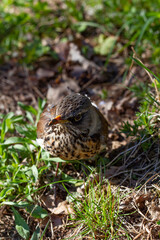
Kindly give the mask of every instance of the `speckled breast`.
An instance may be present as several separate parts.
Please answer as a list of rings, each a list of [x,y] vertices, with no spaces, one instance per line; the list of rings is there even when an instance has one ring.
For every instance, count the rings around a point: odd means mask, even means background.
[[[81,133],[78,129],[74,129],[74,128],[70,129],[62,127],[60,124],[56,124],[47,129],[46,128],[46,133],[44,137],[44,146],[45,150],[49,151],[53,156],[59,157],[65,160],[74,160],[87,159],[92,157],[100,151],[100,142],[99,140],[91,137]]]

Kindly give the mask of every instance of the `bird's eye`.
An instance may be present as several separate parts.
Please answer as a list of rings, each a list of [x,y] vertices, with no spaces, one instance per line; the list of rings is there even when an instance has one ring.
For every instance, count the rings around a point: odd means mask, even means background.
[[[78,115],[74,117],[74,119],[76,122],[81,120],[82,116],[83,115],[79,114]]]

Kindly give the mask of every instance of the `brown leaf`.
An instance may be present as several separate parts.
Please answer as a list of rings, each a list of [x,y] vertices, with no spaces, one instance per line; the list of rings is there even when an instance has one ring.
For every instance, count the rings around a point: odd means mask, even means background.
[[[68,57],[69,50],[69,46],[68,42],[59,42],[61,43],[57,43],[54,49],[56,53],[57,53],[59,57],[62,61],[66,61]]]
[[[46,78],[50,78],[54,76],[54,72],[50,70],[42,68],[38,68],[38,71],[37,69],[36,74],[38,79]]]
[[[64,82],[58,85],[58,87],[56,88],[49,87],[47,93],[47,99],[49,103],[55,104],[59,101],[60,101],[61,98],[68,94],[68,88],[69,88],[76,92],[79,92],[80,89],[76,81],[70,80],[65,82]]]
[[[45,195],[41,197],[41,200],[44,205],[48,210],[53,211],[53,210],[55,207],[55,195],[51,194],[53,195],[46,195],[48,196]]]
[[[51,220],[54,227],[57,226],[63,225],[62,224],[62,220],[64,217],[64,215],[57,215],[52,213],[51,216]]]
[[[74,212],[70,204],[69,205],[67,201],[62,201],[64,202],[60,202],[57,207],[58,208],[54,208],[52,212],[52,213],[57,214],[63,214],[68,215],[69,214],[73,214]]]
[[[86,70],[91,66],[98,70],[100,70],[99,66],[97,65],[93,62],[88,60],[83,56],[82,55],[77,46],[78,45],[73,44],[75,43],[70,43],[70,49],[68,59],[68,61],[75,62],[77,62],[82,65],[83,69],[87,69]]]
[[[62,225],[62,220],[64,216],[63,215],[59,215],[51,214],[52,215],[48,216],[41,221],[41,225],[44,226],[46,226],[49,220],[50,222],[51,220],[53,227]]]

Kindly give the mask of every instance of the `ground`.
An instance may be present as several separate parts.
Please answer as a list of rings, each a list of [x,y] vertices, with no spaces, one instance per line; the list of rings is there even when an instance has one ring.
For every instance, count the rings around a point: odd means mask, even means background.
[[[158,177],[158,173],[160,169],[159,158],[159,143],[152,139],[150,148],[146,151],[141,148],[141,142],[134,142],[131,137],[128,138],[120,131],[124,122],[129,121],[131,124],[135,118],[135,113],[138,109],[139,104],[138,99],[128,88],[134,84],[138,85],[139,81],[149,81],[145,71],[138,66],[133,67],[125,81],[122,81],[122,77],[125,71],[126,71],[122,57],[110,59],[107,69],[102,68],[103,57],[97,56],[94,60],[85,58],[80,62],[81,55],[80,51],[75,44],[69,45],[64,43],[63,48],[57,47],[61,56],[68,52],[63,61],[54,62],[48,57],[40,59],[33,67],[31,71],[18,64],[11,62],[0,65],[1,79],[0,97],[1,101],[0,108],[2,113],[7,113],[11,111],[17,114],[23,113],[17,103],[19,101],[37,108],[37,98],[47,98],[47,101],[55,103],[60,99],[71,91],[80,92],[88,95],[91,99],[99,108],[109,122],[109,141],[107,154],[109,161],[102,170],[102,174],[104,178],[109,180],[113,192],[119,190],[121,196],[123,196],[119,207],[124,215],[122,224],[128,232],[132,239],[159,239],[160,227],[156,224],[160,216]],[[54,190],[45,189],[39,199],[42,205],[50,212],[50,218],[51,222],[45,234],[45,239],[67,239],[69,236],[79,240],[77,228],[71,227],[71,222],[67,219],[66,200],[67,195],[63,186],[57,185],[58,196],[54,196]],[[0,233],[1,239],[21,239],[16,230],[12,213],[8,207],[1,207]],[[28,219],[28,223],[33,229],[37,221],[39,221],[42,230],[47,223],[48,219],[41,221],[35,220],[27,215],[22,209],[21,214]],[[82,178],[73,166],[75,164],[71,164],[63,171],[70,175]],[[63,69],[60,73],[56,70],[61,66]],[[97,234],[97,239],[103,239],[103,236]],[[91,239],[86,236],[80,239]],[[73,59],[79,54],[79,59]],[[121,236],[119,239],[127,239]],[[44,181],[47,182],[48,175]],[[103,183],[104,186],[109,183]]]
[[[19,236],[17,228],[28,224],[30,231],[29,240],[38,239],[39,233],[35,234],[37,226],[40,230],[40,239],[50,240],[71,239],[79,240],[96,239],[111,239],[156,240],[160,239],[160,194],[159,175],[160,171],[159,116],[159,94],[158,77],[154,81],[142,65],[138,64],[132,57],[139,56],[148,68],[159,76],[159,41],[155,36],[159,36],[159,22],[158,3],[147,1],[122,1],[120,6],[118,1],[92,1],[73,1],[31,1],[3,1],[2,8],[0,5],[0,34],[1,38],[0,57],[0,127],[1,133],[0,154],[1,160],[0,177],[1,199],[0,216],[0,239],[26,239]],[[38,98],[46,99],[48,103],[56,104],[62,98],[73,91],[87,95],[98,107],[109,123],[108,145],[105,152],[91,160],[81,163],[74,162],[60,163],[59,175],[55,179],[55,162],[48,156],[48,163],[44,160],[38,161],[37,152],[41,151],[39,147],[32,149],[29,156],[22,158],[12,152],[5,155],[2,151],[4,142],[2,130],[11,127],[10,121],[2,126],[3,115],[12,112],[16,115],[25,115],[24,108],[20,107],[20,102],[38,109]],[[153,101],[153,113],[149,100],[144,112],[142,106],[146,92]],[[10,129],[5,138],[12,136],[22,136],[20,127],[18,133],[18,129]],[[20,199],[24,204],[25,200],[30,203],[37,204],[39,208],[34,209],[19,204]],[[131,127],[129,134],[125,126],[134,126],[136,118],[140,118],[138,128]],[[10,183],[14,187],[13,195],[7,189]],[[140,130],[146,129],[145,135],[141,135]],[[22,142],[26,148],[30,149],[30,145]],[[86,230],[90,223],[92,231]],[[39,171],[39,178],[37,177],[36,166]],[[18,184],[17,179],[25,180]],[[87,213],[89,217],[87,226],[86,222]],[[30,185],[25,182],[32,180]],[[19,170],[24,170],[20,176]],[[34,174],[30,178],[31,170]],[[99,226],[93,227],[98,222]],[[39,153],[46,155],[43,151]],[[15,173],[13,167],[17,168]],[[32,116],[28,115],[28,119]]]

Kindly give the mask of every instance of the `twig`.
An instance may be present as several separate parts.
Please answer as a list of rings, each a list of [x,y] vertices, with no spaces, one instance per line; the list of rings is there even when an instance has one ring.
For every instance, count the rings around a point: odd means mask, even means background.
[[[144,231],[140,233],[135,237],[134,238],[133,240],[137,240],[144,232]]]
[[[157,134],[156,132],[155,134],[154,134],[148,138],[143,140],[144,141],[141,141],[137,144],[134,146],[133,146],[126,150],[120,153],[110,162],[105,166],[105,168],[110,166],[114,161],[115,163],[115,159],[116,160],[122,155],[126,153],[127,153],[133,149],[137,147],[143,143],[147,141]]]

